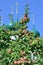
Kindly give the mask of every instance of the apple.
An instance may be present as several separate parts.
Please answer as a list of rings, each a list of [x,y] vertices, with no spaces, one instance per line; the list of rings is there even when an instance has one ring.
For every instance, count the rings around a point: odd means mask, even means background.
[[[10,49],[7,50],[8,53],[12,53],[12,50]]]
[[[18,64],[17,63],[17,61],[14,61],[14,65]]]
[[[21,55],[25,55],[25,52],[21,51],[20,53]]]

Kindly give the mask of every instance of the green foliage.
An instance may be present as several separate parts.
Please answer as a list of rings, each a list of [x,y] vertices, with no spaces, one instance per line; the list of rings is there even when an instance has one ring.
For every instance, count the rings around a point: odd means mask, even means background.
[[[22,31],[19,29],[17,30],[12,30],[8,29],[10,30],[5,30],[2,28],[0,28],[0,64],[3,65],[14,65],[14,61],[18,61],[22,56],[22,58],[26,57],[26,59],[31,61],[30,65],[32,63],[34,65],[39,65],[37,64],[41,65],[43,62],[43,38],[38,37],[36,38],[34,37],[34,33],[32,33],[28,31],[28,33],[23,32],[24,31],[23,29],[22,32],[19,31]],[[34,52],[34,59],[32,61],[31,56],[30,50],[33,54]],[[9,37],[13,35],[13,36],[17,39],[13,40]],[[26,54],[22,54],[24,51],[25,53]],[[38,58],[35,59],[36,56]],[[26,29],[25,31],[27,31]],[[18,34],[18,38],[17,36]],[[22,53],[20,52],[22,51]],[[40,64],[39,62],[40,60]],[[28,34],[28,35],[27,36],[27,34]],[[20,36],[19,37],[19,35],[20,35]],[[34,62],[33,63],[33,61],[34,61]]]
[[[38,35],[36,38],[34,33],[27,30],[25,29],[27,28],[26,24],[27,22],[25,23],[24,24],[25,20],[23,22],[23,23],[19,22],[14,23],[13,21],[12,26],[8,25],[4,26],[6,25],[0,27],[0,65],[43,65],[43,38],[39,37]],[[26,14],[28,14],[27,9],[28,9],[27,6],[29,5],[26,5]],[[27,21],[27,17],[26,16],[23,18],[26,18],[26,21]],[[11,17],[12,20],[12,15],[10,15]]]
[[[29,4],[26,4],[25,7],[25,14],[27,14],[28,16],[29,12],[30,9],[28,8]]]

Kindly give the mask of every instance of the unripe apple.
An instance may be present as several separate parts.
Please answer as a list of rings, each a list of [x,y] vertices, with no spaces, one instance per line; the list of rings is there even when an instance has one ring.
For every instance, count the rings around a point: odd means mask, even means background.
[[[7,50],[8,53],[12,53],[12,50],[10,49]]]

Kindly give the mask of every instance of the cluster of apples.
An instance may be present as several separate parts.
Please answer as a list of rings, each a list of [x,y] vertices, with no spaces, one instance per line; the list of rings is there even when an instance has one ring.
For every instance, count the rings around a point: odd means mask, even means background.
[[[26,23],[30,21],[30,19],[26,13],[24,16],[25,17],[21,19],[21,23]]]
[[[30,65],[31,61],[32,60],[27,60],[26,57],[21,57],[18,61],[14,61],[14,65],[20,64],[23,63],[29,63]]]

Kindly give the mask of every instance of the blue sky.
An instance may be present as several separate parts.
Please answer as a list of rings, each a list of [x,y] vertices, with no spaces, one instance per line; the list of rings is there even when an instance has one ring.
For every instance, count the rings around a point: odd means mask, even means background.
[[[16,22],[16,2],[18,2],[18,15],[19,21],[21,17],[22,18],[23,17],[25,4],[29,3],[30,11],[30,15],[29,13],[30,19],[30,23],[28,23],[28,29],[31,30],[32,30],[33,23],[32,25],[33,21],[33,16],[34,14],[34,19],[36,28],[40,33],[41,36],[43,36],[43,0],[0,0],[0,9],[3,11],[0,11],[0,16],[1,14],[3,23],[8,24],[10,23],[9,16],[8,14],[11,12],[11,7],[13,7],[14,19]]]

